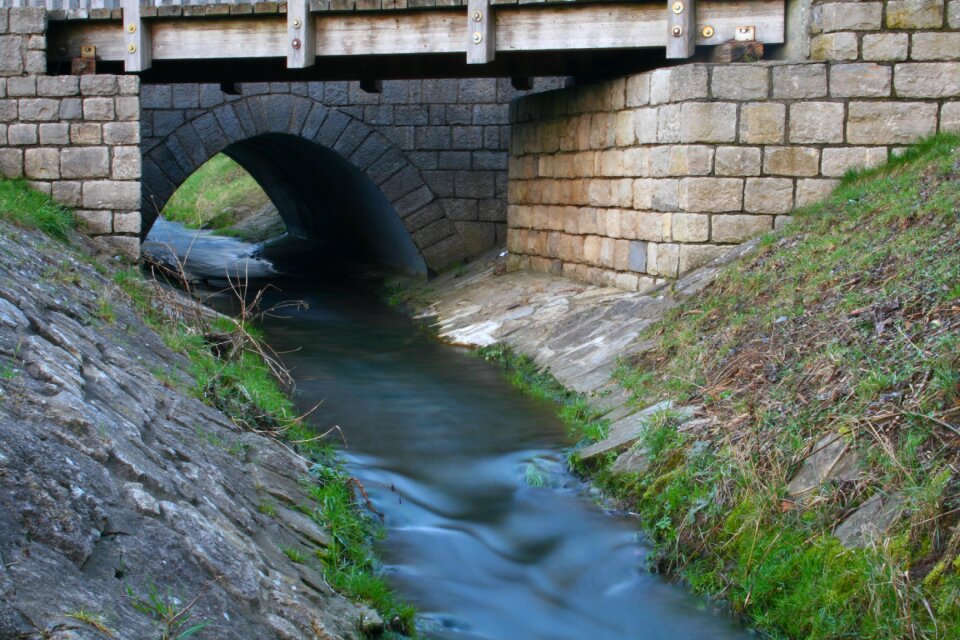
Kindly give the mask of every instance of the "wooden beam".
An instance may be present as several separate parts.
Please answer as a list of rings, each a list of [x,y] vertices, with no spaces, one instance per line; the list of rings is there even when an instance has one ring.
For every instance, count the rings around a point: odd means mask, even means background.
[[[287,36],[289,42],[287,52],[287,68],[306,68],[314,65],[316,56],[316,29],[310,9],[309,0],[287,0]]]
[[[667,15],[660,0],[653,2],[570,3],[561,5],[496,5],[495,51],[504,52],[663,48],[668,44]],[[465,54],[468,50],[463,28],[465,17],[463,7],[420,10],[339,14],[315,14],[315,56],[434,54]],[[274,14],[253,14],[224,17],[159,18],[150,20],[153,60],[190,60],[244,58],[286,58],[290,43],[285,16]],[[784,42],[784,0],[699,0],[696,22],[714,28],[709,38],[694,32],[697,45],[717,45],[735,38],[737,26],[754,24],[756,40],[770,45]],[[81,45],[95,45],[100,60],[126,61],[125,37],[114,22],[77,20],[58,23],[48,47],[50,58],[67,60],[80,55]]]
[[[667,15],[667,36],[666,55],[667,59],[686,59],[693,55],[695,48],[696,12],[696,0],[668,0]]]
[[[467,54],[466,58],[467,64],[485,64],[490,62],[494,59],[496,50],[496,33],[495,18],[492,6],[488,0],[468,0],[467,23]]]
[[[152,42],[150,24],[142,20],[140,0],[122,0],[124,63],[126,72],[141,72],[149,69],[152,63]]]

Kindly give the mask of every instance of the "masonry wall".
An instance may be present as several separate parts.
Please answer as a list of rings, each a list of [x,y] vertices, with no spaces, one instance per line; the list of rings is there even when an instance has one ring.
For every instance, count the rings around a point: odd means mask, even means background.
[[[139,147],[139,80],[132,76],[46,76],[46,17],[43,9],[0,9],[0,174],[10,178],[26,178],[34,187],[75,208],[78,221],[104,251],[135,257],[139,255],[141,157]]]
[[[508,245],[512,266],[560,273],[581,280],[642,291],[707,262],[733,244],[788,223],[793,209],[826,197],[848,169],[878,165],[905,146],[939,131],[960,131],[960,4],[917,0],[889,0],[885,2],[820,3],[812,10],[810,60],[803,63],[690,64],[524,98],[513,104],[510,169]]]

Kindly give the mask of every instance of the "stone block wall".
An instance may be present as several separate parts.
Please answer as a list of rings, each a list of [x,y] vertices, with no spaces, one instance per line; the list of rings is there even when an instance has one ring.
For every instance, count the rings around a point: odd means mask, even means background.
[[[132,76],[46,76],[46,17],[43,8],[0,9],[0,174],[10,178],[25,178],[36,188],[75,209],[75,215],[81,226],[104,251],[135,258],[139,255],[141,157],[139,147],[139,79]]]
[[[811,60],[798,63],[689,64],[523,98],[512,105],[508,241],[512,267],[556,272],[584,281],[643,291],[709,261],[731,245],[788,223],[793,209],[827,197],[847,170],[878,165],[905,146],[941,131],[960,131],[960,0],[889,0],[885,2],[822,2],[813,9]]]
[[[960,15],[960,0],[919,0],[853,1],[815,0],[809,21],[810,41],[809,59],[816,61],[851,62],[856,61],[888,63],[892,62],[956,60],[960,57]]]
[[[475,79],[405,80],[383,81],[381,93],[366,93],[357,82],[265,83],[245,83],[236,85],[237,95],[225,94],[217,84],[144,85],[142,89],[142,116],[143,149],[146,154],[184,123],[200,117],[224,103],[259,95],[308,97],[359,120],[381,134],[406,155],[442,207],[446,217],[452,221],[468,255],[476,255],[506,240],[507,163],[509,139],[509,101],[526,93],[513,89],[507,79],[480,78]],[[542,78],[535,81],[535,92],[560,87],[560,79]]]

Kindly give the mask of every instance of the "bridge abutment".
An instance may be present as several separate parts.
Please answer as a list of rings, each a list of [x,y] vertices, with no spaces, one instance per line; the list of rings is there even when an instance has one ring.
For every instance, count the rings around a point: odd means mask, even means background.
[[[77,218],[102,249],[136,258],[141,237],[177,186],[210,156],[258,135],[293,135],[332,151],[364,175],[386,199],[430,269],[439,270],[507,241],[513,266],[552,271],[587,281],[643,291],[708,261],[730,245],[787,223],[794,208],[825,198],[847,170],[877,165],[925,136],[960,129],[960,0],[878,0],[870,2],[800,2],[806,26],[786,50],[794,61],[683,65],[561,90],[556,78],[538,82],[533,95],[523,96],[502,79],[385,81],[381,93],[366,93],[357,82],[245,83],[228,93],[210,84],[140,85],[136,76],[46,76],[46,13],[41,9],[0,9],[0,173],[23,178],[77,211]]]
[[[888,0],[884,2],[821,2],[811,8],[809,55],[805,61],[682,65],[585,86],[562,89],[519,99],[512,107],[508,242],[512,267],[548,271],[589,282],[643,292],[711,260],[735,244],[788,223],[793,210],[827,197],[847,171],[881,164],[913,143],[940,132],[960,132],[960,3],[934,0]]]

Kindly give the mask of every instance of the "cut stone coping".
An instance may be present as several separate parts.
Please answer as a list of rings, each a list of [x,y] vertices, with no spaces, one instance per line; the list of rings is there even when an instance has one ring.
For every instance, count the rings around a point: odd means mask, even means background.
[[[666,412],[681,419],[689,418],[693,416],[698,407],[689,406],[674,408],[674,403],[670,399],[651,406],[641,411],[626,417],[612,425],[607,438],[584,448],[578,452],[578,456],[582,462],[588,462],[602,455],[631,445],[641,438],[648,425],[655,421],[662,414]]]
[[[802,466],[788,484],[787,489],[792,500],[808,504],[815,498],[818,490],[824,483],[833,480],[854,481],[860,478],[857,454],[849,445],[845,437],[839,433],[831,432],[820,439],[803,462]]]
[[[895,524],[899,521],[903,514],[905,501],[902,495],[896,493],[889,495],[881,493],[876,493],[865,501],[860,508],[852,513],[836,527],[833,533],[843,545],[849,548],[863,548],[868,546],[888,531]]]

